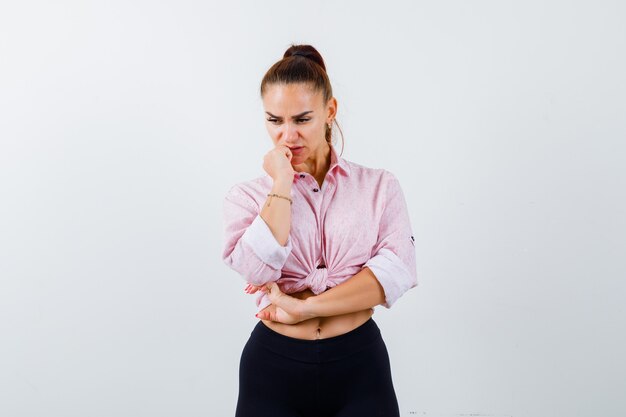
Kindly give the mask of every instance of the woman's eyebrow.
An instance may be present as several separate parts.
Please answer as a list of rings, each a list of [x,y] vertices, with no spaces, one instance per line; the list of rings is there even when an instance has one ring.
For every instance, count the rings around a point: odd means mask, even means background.
[[[311,110],[309,110],[296,115],[292,116],[293,119],[296,119],[301,117],[309,113],[314,112]],[[267,111],[266,112],[267,114],[272,117],[277,118],[281,118],[278,116],[276,116]]]

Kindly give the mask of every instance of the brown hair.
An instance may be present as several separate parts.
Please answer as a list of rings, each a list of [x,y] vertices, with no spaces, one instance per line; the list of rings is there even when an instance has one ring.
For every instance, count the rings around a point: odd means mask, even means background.
[[[260,92],[262,98],[268,86],[272,84],[278,84],[305,83],[309,84],[316,90],[322,92],[325,104],[333,96],[332,88],[323,59],[319,52],[312,45],[297,45],[293,44],[283,53],[283,58],[270,67],[261,81]],[[327,126],[325,137],[326,141],[330,144],[332,143],[332,129]],[[342,138],[342,154],[344,140],[343,133],[335,117],[333,121],[339,130]]]

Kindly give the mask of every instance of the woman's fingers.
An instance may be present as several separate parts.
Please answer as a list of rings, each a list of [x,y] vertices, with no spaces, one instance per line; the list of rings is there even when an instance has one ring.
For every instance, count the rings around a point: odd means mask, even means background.
[[[279,288],[278,285],[272,284],[274,283],[267,284],[263,286],[256,286],[248,283],[244,289],[244,293],[245,292],[249,294],[253,294],[260,290],[266,292],[267,292],[268,287],[275,288],[276,288],[279,293],[281,293]]]
[[[287,146],[286,149],[287,147],[286,152],[285,154],[289,161],[291,161],[292,157],[292,153],[290,149]]]
[[[269,299],[275,304],[280,307],[284,307],[284,304],[280,302],[286,295],[289,298],[294,298],[285,294],[281,291],[279,286],[274,282],[269,282],[261,289],[268,294]]]
[[[256,317],[263,320],[267,320],[287,324],[295,324],[301,321],[301,318],[295,315],[289,313],[277,306],[270,304],[270,305],[258,313],[257,312]]]
[[[295,172],[291,164],[292,154],[291,150],[286,145],[277,145],[266,153],[264,157],[263,168],[274,180],[281,178],[287,178],[291,180]]]
[[[262,310],[256,314],[256,317],[261,319],[263,320],[267,320],[276,321],[276,306],[272,304],[270,304]]]
[[[279,286],[274,282],[270,282],[262,286],[256,286],[249,284],[245,287],[245,292],[252,294],[260,290],[266,293],[272,303],[255,315],[257,318],[290,324],[294,324],[304,320],[303,309],[303,305],[304,301],[289,295],[282,292]]]
[[[251,284],[248,284],[243,291],[249,294],[253,294],[257,292],[261,287],[258,287]]]

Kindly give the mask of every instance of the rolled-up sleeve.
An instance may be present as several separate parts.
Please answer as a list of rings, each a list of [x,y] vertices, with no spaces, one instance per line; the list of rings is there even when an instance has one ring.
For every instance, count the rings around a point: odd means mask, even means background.
[[[245,281],[258,286],[263,285],[268,282],[277,280],[281,275],[281,271],[292,249],[291,236],[287,241],[285,247],[279,244],[268,225],[260,215],[259,210],[249,196],[234,186],[228,192],[223,202],[224,238],[224,245],[222,258],[226,265],[239,273]]]
[[[362,266],[369,268],[383,287],[385,294],[385,300],[384,307],[389,308],[408,290],[417,286],[416,256],[414,238],[404,195],[397,179],[387,170],[387,179],[384,187],[385,191],[385,204],[379,224],[379,230],[377,242],[372,252],[372,257]]]

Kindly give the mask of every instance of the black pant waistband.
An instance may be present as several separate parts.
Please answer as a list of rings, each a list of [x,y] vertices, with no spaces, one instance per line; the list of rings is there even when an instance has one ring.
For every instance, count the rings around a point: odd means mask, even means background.
[[[382,340],[381,331],[371,316],[367,321],[358,327],[346,333],[331,337],[311,340],[294,338],[281,334],[268,327],[260,320],[251,332],[250,341],[261,344],[275,353],[298,361],[314,363],[326,362],[343,358],[351,355],[365,348],[374,342]]]

